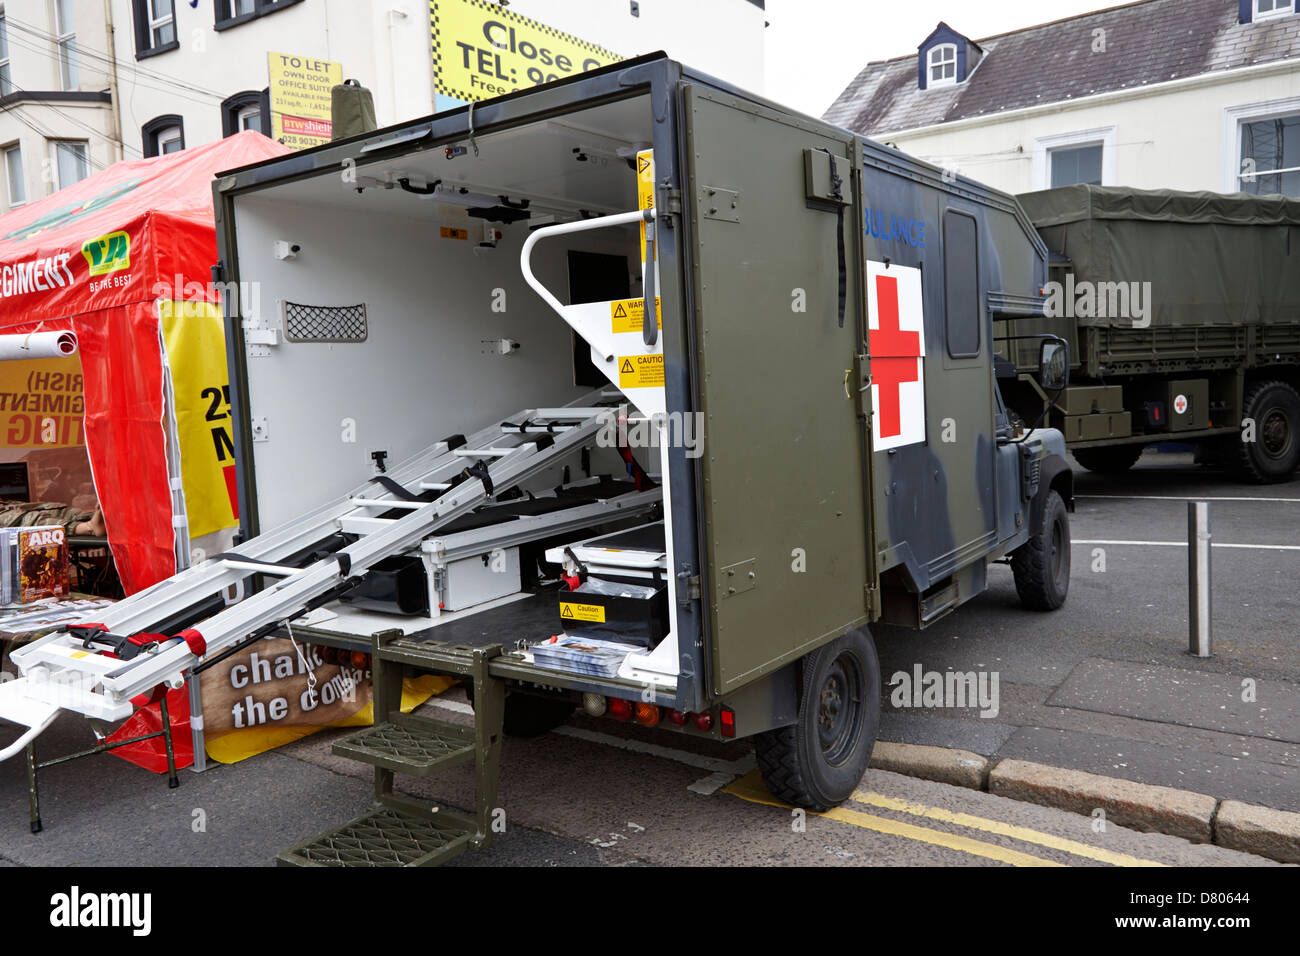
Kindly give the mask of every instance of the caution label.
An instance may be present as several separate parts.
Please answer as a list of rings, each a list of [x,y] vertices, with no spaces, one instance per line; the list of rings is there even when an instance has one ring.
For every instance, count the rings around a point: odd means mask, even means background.
[[[561,618],[567,620],[604,623],[606,619],[604,607],[600,605],[576,603],[572,602],[561,602]]]
[[[665,384],[664,363],[662,354],[624,356],[618,357],[619,367],[619,388],[661,387]]]
[[[644,299],[612,300],[611,308],[612,331],[616,333],[639,332],[643,330],[644,304]],[[661,299],[656,296],[656,311],[658,328],[662,329]]]
[[[444,226],[440,228],[440,237],[461,240],[469,240],[469,231],[465,229]]]

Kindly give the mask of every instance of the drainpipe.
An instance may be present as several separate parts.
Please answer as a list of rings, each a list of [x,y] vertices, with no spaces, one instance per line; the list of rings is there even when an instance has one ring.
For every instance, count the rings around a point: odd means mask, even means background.
[[[115,42],[115,32],[113,22],[111,0],[104,0],[103,4],[109,66],[110,107],[109,134],[110,141],[114,144],[115,162],[124,159],[124,144],[122,140],[122,133]]]

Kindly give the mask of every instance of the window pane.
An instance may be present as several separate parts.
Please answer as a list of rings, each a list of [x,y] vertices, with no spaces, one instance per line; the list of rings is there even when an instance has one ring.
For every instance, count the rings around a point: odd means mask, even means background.
[[[25,202],[25,187],[22,164],[21,149],[15,146],[5,152],[6,177],[8,182],[9,199],[10,205]]]
[[[58,174],[58,186],[62,188],[85,179],[89,172],[86,148],[85,144],[69,143],[58,143],[56,147]]]
[[[3,14],[0,14],[0,60],[4,59],[8,59],[9,55],[7,40],[7,24]]]
[[[968,216],[947,212],[944,218],[944,265],[947,346],[950,356],[957,357],[978,355],[980,349],[980,328],[981,316],[979,290],[976,221]]]
[[[1241,191],[1255,194],[1279,193],[1300,197],[1299,174],[1266,175],[1275,170],[1291,170],[1300,168],[1300,114],[1241,124]]]
[[[241,130],[245,130],[252,129],[260,132],[262,128],[260,108],[255,107],[248,107],[240,111],[239,116],[239,125]]]
[[[1050,154],[1051,170],[1051,188],[1080,184],[1101,185],[1103,148],[1100,144],[1080,147],[1052,150]]]
[[[170,16],[174,14],[172,0],[152,0],[152,7],[153,17],[155,20]]]
[[[175,39],[175,31],[173,22],[168,22],[156,28],[152,31],[152,46],[160,46],[172,43]]]
[[[61,79],[65,90],[71,90],[77,88],[79,80],[78,58],[75,40],[59,42],[59,59]]]
[[[7,95],[12,92],[12,86],[10,74],[10,65],[6,62],[0,66],[0,96]]]
[[[73,32],[74,28],[74,0],[56,0],[55,7],[57,33],[61,35]]]

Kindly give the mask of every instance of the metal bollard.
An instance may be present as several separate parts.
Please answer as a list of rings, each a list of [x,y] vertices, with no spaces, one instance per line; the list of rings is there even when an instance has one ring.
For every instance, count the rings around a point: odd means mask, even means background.
[[[1211,589],[1211,538],[1208,502],[1188,502],[1188,515],[1189,625],[1189,654],[1202,658],[1212,657],[1211,642],[1211,622],[1212,612]]]

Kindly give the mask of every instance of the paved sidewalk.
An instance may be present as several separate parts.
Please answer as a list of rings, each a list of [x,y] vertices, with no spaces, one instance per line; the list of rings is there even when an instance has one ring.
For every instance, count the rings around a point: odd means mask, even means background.
[[[1230,476],[1193,465],[1190,455],[1148,455],[1128,475],[1110,479],[1077,469],[1071,594],[1065,608],[1047,615],[1020,610],[1009,568],[993,568],[988,592],[922,634],[895,628],[874,628],[885,680],[897,671],[975,671],[998,675],[999,705],[996,717],[981,718],[977,709],[894,708],[886,695],[881,739],[963,749],[994,758],[1014,758],[1300,812],[1300,516],[1300,482],[1260,487],[1235,483]],[[1173,545],[1186,539],[1186,499],[1210,500],[1214,543],[1248,546],[1213,549],[1214,657],[1203,661],[1187,655],[1187,549]]]

